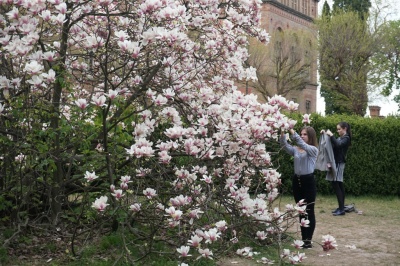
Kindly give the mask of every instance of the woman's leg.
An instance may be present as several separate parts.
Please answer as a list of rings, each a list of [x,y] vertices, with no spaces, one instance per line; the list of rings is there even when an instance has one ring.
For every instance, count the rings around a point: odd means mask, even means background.
[[[315,181],[314,176],[307,176],[300,179],[296,177],[293,178],[293,190],[296,203],[303,198],[307,204],[306,211],[306,215],[302,215],[298,218],[300,222],[302,218],[310,220],[309,227],[305,227],[301,226],[302,240],[307,244],[311,244],[311,242],[315,228],[316,224],[315,212],[314,207],[315,207],[316,191],[316,185]]]
[[[343,182],[337,181],[332,181],[332,186],[334,190],[337,197],[338,204],[339,206],[339,210],[344,211],[344,189]]]
[[[307,240],[309,245],[311,242],[316,225],[315,209],[316,191],[316,185],[315,181],[314,176],[313,176],[305,178],[304,182],[304,197],[307,203],[307,209],[306,207],[307,217],[308,219],[310,223],[309,222],[309,227],[305,227],[305,237],[303,240]]]
[[[343,182],[339,182],[339,187],[341,191],[342,199],[341,199],[343,203],[343,207],[345,204],[345,191],[344,184]]]

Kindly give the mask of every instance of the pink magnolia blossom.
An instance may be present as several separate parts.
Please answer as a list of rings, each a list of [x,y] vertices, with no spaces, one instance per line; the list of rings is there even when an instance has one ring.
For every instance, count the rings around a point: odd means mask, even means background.
[[[75,101],[75,103],[80,109],[84,110],[88,105],[86,99],[79,99]]]
[[[119,94],[119,90],[109,90],[108,94],[106,94],[111,100],[115,99],[118,95]]]
[[[193,224],[193,223],[195,219],[199,219],[200,218],[200,214],[204,213],[205,212],[201,211],[201,209],[197,208],[198,209],[191,210],[189,213],[190,221],[189,219],[189,224]]]
[[[254,254],[254,252],[253,252],[251,247],[245,247],[241,249],[238,249],[236,252],[237,255],[245,257],[252,258]]]
[[[86,48],[98,48],[103,46],[104,44],[104,39],[98,36],[87,36],[86,39]]]
[[[131,176],[121,176],[120,181],[123,183],[127,184],[133,182],[131,180]]]
[[[61,3],[57,5],[56,4],[55,9],[61,14],[66,14],[67,10],[67,6],[66,3]]]
[[[49,83],[53,83],[56,79],[56,74],[54,70],[50,69],[48,73],[42,73],[41,76]]]
[[[141,203],[135,203],[131,205],[130,206],[130,210],[134,212],[139,212],[141,209]]]
[[[203,237],[201,237],[196,234],[192,235],[190,240],[188,240],[188,244],[193,247],[199,247],[201,242],[203,239]]]
[[[129,38],[129,36],[126,31],[120,30],[114,33],[117,38],[119,41],[123,41]]]
[[[219,237],[220,239],[221,234],[216,228],[212,228],[207,231],[204,232],[205,243],[212,243],[218,239]]]
[[[152,147],[152,142],[150,142],[143,138],[141,138],[137,140],[136,144],[132,145],[130,149],[126,149],[127,153],[132,156],[134,156],[138,158],[145,157],[153,157],[155,152],[153,148]]]
[[[184,257],[193,256],[189,254],[190,248],[190,246],[181,246],[181,247],[176,249],[179,254],[180,254],[179,257]]]
[[[19,18],[19,10],[15,7],[13,7],[13,9],[7,13],[8,18],[12,20],[18,20]]]
[[[168,101],[168,98],[165,97],[161,95],[159,95],[153,99],[154,103],[158,106],[166,105]]]
[[[187,196],[180,195],[178,196],[170,199],[170,203],[173,204],[171,205],[177,207],[187,205],[191,202],[191,198]]]
[[[299,240],[294,240],[293,244],[291,245],[293,246],[297,249],[303,248],[302,247],[304,243],[303,241]]]
[[[281,258],[285,258],[290,256],[291,255],[291,251],[288,249],[283,249],[283,250],[280,256]]]
[[[128,190],[129,187],[127,183],[120,183],[120,188],[123,190]]]
[[[123,191],[122,189],[117,189],[119,190],[115,190],[113,191],[115,192],[110,194],[112,195],[118,200],[122,198],[124,196]]]
[[[43,83],[43,78],[42,80],[41,76],[33,75],[32,78],[27,81],[28,83],[33,85],[35,88],[39,88],[45,85]]]
[[[206,182],[204,183],[211,184],[212,182],[212,177],[208,175],[203,175],[203,178],[199,180]]]
[[[302,218],[300,222],[300,225],[303,227],[309,227],[310,225],[309,226],[310,221],[308,219]]]
[[[201,257],[213,260],[212,255],[213,257],[213,252],[207,248],[205,249],[203,249],[199,248],[198,250],[201,256],[199,257]]]
[[[106,105],[105,103],[106,101],[106,97],[103,95],[99,95],[101,96],[93,96],[92,101],[92,103],[99,107],[102,107]]]
[[[94,203],[92,204],[92,208],[93,208],[101,212],[105,211],[105,208],[110,204],[107,204],[108,197],[106,196],[101,196],[101,197],[96,199]]]
[[[157,196],[157,194],[155,190],[151,188],[145,188],[147,189],[143,190],[143,194],[149,199],[151,199],[156,196]]]
[[[165,164],[169,164],[170,160],[171,162],[172,157],[169,155],[167,151],[162,151],[158,153],[159,157],[159,159],[160,163]]]
[[[308,114],[304,114],[303,117],[302,123],[306,124],[310,124],[311,123],[311,119],[310,116],[312,115]]]
[[[265,240],[267,237],[267,235],[265,231],[257,231],[256,236],[255,238],[261,240]]]
[[[329,235],[323,235],[322,238],[322,246],[324,251],[328,251],[332,249],[336,249],[337,245],[336,242],[336,240],[333,236]]]
[[[57,25],[61,25],[66,22],[65,15],[66,14],[60,14],[62,13],[58,14],[57,16],[52,15],[54,16],[51,16],[51,20],[53,24]]]
[[[85,178],[87,182],[90,182],[98,178],[98,176],[94,173],[96,172],[92,172],[86,171],[85,176],[84,174],[84,178]]]
[[[296,111],[298,109],[299,105],[298,103],[294,103],[293,101],[290,101],[288,105],[288,110],[291,111]]]
[[[165,211],[168,215],[169,216],[173,219],[171,220],[177,221],[181,219],[183,212],[180,210],[174,209],[176,208],[172,206],[167,209],[165,209]]]
[[[28,63],[27,63],[24,69],[27,73],[32,75],[39,74],[43,69],[43,65],[40,64],[36,61],[32,61]]]
[[[50,21],[51,17],[51,13],[50,10],[43,10],[40,14],[39,16],[45,21]]]
[[[218,221],[215,225],[215,227],[219,230],[217,231],[223,232],[227,229],[227,225],[226,221],[222,220],[223,221]]]

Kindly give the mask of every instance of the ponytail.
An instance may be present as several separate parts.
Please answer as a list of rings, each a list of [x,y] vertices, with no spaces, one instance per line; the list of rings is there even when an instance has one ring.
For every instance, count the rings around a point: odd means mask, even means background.
[[[339,122],[338,125],[342,128],[346,128],[347,135],[349,136],[350,140],[350,145],[348,146],[351,146],[351,141],[352,137],[351,128],[350,124],[346,122]]]

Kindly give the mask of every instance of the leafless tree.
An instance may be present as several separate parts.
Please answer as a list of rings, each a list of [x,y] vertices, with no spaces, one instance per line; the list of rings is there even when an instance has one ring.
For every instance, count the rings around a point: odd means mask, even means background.
[[[277,30],[271,37],[270,44],[266,45],[252,41],[249,49],[250,57],[247,63],[256,69],[258,81],[248,84],[255,89],[266,99],[275,94],[285,96],[290,92],[304,89],[310,82],[312,70],[315,66],[316,56],[316,44],[315,37],[309,32],[298,30],[289,30],[285,31]]]

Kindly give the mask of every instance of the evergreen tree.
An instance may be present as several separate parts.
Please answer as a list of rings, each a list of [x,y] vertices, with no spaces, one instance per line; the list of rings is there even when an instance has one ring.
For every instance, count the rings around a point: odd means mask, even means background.
[[[326,0],[325,0],[322,11],[322,18],[330,18],[331,14],[330,6],[329,5]]]
[[[340,10],[344,12],[349,12],[351,11],[357,13],[362,20],[366,20],[367,17],[369,13],[369,9],[371,6],[371,1],[369,0],[334,0],[333,7],[333,11],[334,13]]]

